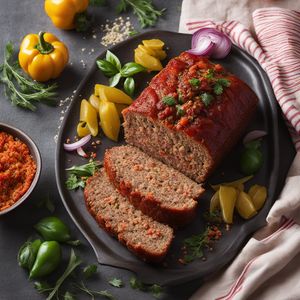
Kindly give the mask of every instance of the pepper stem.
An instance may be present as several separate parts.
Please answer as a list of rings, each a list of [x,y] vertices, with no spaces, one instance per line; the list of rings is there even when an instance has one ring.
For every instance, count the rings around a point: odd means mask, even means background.
[[[49,43],[45,41],[44,36],[45,32],[40,31],[38,35],[39,36],[38,43],[35,47],[41,54],[48,54],[54,51],[54,47]]]

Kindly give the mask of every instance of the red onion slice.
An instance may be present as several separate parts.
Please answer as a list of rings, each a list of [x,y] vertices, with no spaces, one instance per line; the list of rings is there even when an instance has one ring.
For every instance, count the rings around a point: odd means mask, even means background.
[[[89,135],[86,136],[82,138],[78,141],[74,143],[68,144],[64,143],[64,145],[63,145],[65,150],[68,151],[74,151],[81,147],[85,145],[90,141],[91,137],[90,133]]]
[[[78,154],[79,155],[85,158],[89,157],[88,156],[85,151],[84,151],[82,147],[78,147],[80,148],[76,148],[78,149],[76,150]]]
[[[252,131],[246,134],[244,138],[243,139],[243,143],[244,145],[250,142],[258,139],[263,137],[267,135],[267,132],[265,131],[259,130],[256,130]]]
[[[214,44],[210,38],[208,37],[203,37],[199,39],[199,43],[197,47],[195,48],[193,48],[187,51],[188,52],[195,55],[210,55],[213,49],[214,45]]]
[[[188,50],[187,52],[197,55],[205,55],[220,59],[226,57],[230,51],[232,43],[228,37],[224,34],[212,28],[202,28],[197,31],[193,34],[192,41],[192,49]]]

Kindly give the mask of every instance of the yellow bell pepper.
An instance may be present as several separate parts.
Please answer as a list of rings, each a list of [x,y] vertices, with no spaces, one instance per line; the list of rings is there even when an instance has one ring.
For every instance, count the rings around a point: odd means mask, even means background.
[[[162,49],[164,45],[164,42],[159,39],[151,39],[149,40],[144,40],[142,41],[144,46],[145,46],[152,49],[157,50]]]
[[[248,181],[253,178],[253,175],[249,175],[251,176],[244,177],[240,179],[230,182],[226,182],[210,186],[216,191],[220,188],[221,185],[229,186],[234,187],[240,190],[242,190],[244,189],[244,185],[242,185]]]
[[[19,56],[18,56],[20,65],[22,68],[32,79],[43,82],[56,78],[60,75],[68,61],[69,56],[67,47],[61,42],[58,39],[54,34],[41,32],[38,34],[28,34],[23,40],[20,47]]]
[[[253,204],[256,210],[257,210],[261,209],[265,202],[267,197],[267,191],[266,187],[258,185],[254,185],[249,189],[248,193],[252,199]]]
[[[97,112],[94,108],[87,100],[83,99],[81,102],[80,111],[80,121],[81,125],[77,127],[77,131],[78,135],[83,134],[87,132],[85,128],[86,127],[89,129],[89,131],[93,136],[97,136],[98,132],[98,127]],[[82,131],[78,131],[79,127],[82,127]],[[85,124],[81,122],[86,122],[86,126],[85,127]]]
[[[77,133],[79,137],[83,137],[88,135],[91,134],[91,133],[86,122],[82,121],[80,121],[77,126]]]
[[[137,48],[133,51],[135,52],[134,56],[135,62],[141,65],[150,71],[159,71],[163,68],[161,63],[159,59],[155,57],[150,55],[143,51],[139,48]]]
[[[220,208],[220,201],[219,194],[219,190],[217,190],[212,197],[210,201],[210,213],[212,213],[219,208]]]
[[[242,191],[239,194],[239,195],[236,202],[236,207],[239,214],[242,218],[247,219],[251,218],[252,217],[257,214],[257,212],[252,201],[250,196],[246,193]]]
[[[99,111],[100,100],[99,97],[93,94],[89,97],[89,100],[88,100],[91,105],[95,108],[98,113]]]
[[[131,97],[130,97],[122,91],[114,87],[110,87],[105,85],[100,84],[96,84],[95,87],[95,92],[94,92],[96,96],[99,96],[100,100],[112,102],[120,104],[125,104],[130,105],[133,101]]]
[[[237,192],[235,188],[234,187],[224,186],[221,185],[219,191],[219,195],[220,203],[223,219],[227,224],[232,224],[233,220],[233,216],[235,204],[237,199]]]
[[[101,127],[105,135],[110,139],[114,141],[118,141],[118,137],[120,129],[120,120],[119,116],[115,103],[107,101],[100,100],[99,112],[100,118]]]
[[[58,28],[68,30],[73,29],[79,24],[75,24],[79,21],[79,16],[81,16],[86,10],[89,4],[89,0],[46,0],[44,8],[46,13],[50,18],[54,25]]]

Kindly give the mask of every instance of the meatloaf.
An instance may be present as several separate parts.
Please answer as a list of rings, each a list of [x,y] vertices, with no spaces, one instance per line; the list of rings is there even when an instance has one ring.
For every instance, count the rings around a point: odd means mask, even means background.
[[[152,262],[160,262],[165,257],[173,239],[173,229],[166,225],[160,223],[145,215],[134,207],[127,199],[120,195],[113,185],[110,182],[104,170],[103,168],[97,173],[88,179],[84,191],[85,199],[87,208],[97,221],[101,227],[114,236],[135,254],[144,260]]]
[[[184,225],[192,221],[196,214],[197,204],[197,200],[204,190],[200,184],[198,184],[178,171],[149,156],[137,148],[129,145],[110,148],[105,151],[104,164],[107,174],[121,194],[129,199],[134,206],[157,221],[165,223],[175,227]]]
[[[141,149],[148,154],[173,167],[198,182],[204,181],[227,153],[235,144],[245,129],[255,110],[258,101],[257,97],[247,84],[225,70],[221,65],[210,62],[207,58],[184,52],[177,57],[169,61],[168,65],[157,75],[153,79],[132,105],[123,111],[125,138],[128,143]]]

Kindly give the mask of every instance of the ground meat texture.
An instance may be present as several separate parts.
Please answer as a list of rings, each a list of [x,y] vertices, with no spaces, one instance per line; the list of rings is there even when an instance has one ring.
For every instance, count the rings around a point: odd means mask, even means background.
[[[97,173],[88,179],[84,192],[86,204],[88,209],[101,227],[114,236],[130,250],[135,254],[144,260],[151,262],[161,262],[165,257],[173,239],[173,229],[166,225],[160,223],[145,215],[134,207],[128,200],[119,193],[111,183],[104,170],[102,169]]]
[[[137,147],[153,157],[180,171],[197,182],[203,182],[212,172],[222,159],[234,146],[244,131],[256,108],[258,100],[254,92],[243,82],[235,76],[227,72],[221,65],[212,63],[206,58],[183,52],[181,55],[171,60],[163,70],[153,78],[149,85],[134,102],[131,106],[123,110],[125,139],[128,143]]]
[[[156,220],[170,225],[175,227],[185,225],[193,220],[196,214],[197,204],[197,200],[204,191],[201,185],[196,183],[181,173],[144,153],[136,147],[127,145],[127,146],[114,147],[110,149],[106,150],[104,161],[106,172],[114,184],[123,196],[128,197],[132,204],[143,212]]]
[[[29,149],[26,144],[9,134],[4,132],[0,132],[0,211],[7,209],[18,201],[26,192],[29,188],[36,173],[36,164],[30,153]]]

